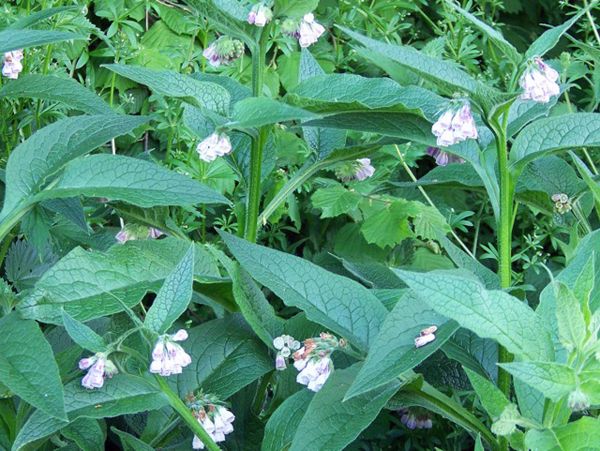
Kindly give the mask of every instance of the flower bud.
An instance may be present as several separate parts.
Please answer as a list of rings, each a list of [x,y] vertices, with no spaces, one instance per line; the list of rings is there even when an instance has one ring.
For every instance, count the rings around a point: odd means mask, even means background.
[[[588,409],[590,406],[590,401],[588,396],[578,388],[570,393],[568,399],[568,408],[576,412]]]

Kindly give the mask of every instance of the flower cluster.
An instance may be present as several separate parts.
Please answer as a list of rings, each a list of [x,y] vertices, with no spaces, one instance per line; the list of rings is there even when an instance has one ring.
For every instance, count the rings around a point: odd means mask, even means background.
[[[424,412],[415,412],[408,408],[404,408],[399,410],[398,412],[401,416],[401,422],[408,428],[412,430],[417,429],[431,429],[433,425],[431,418]]]
[[[437,147],[428,147],[426,153],[434,158],[437,165],[441,166],[445,166],[449,164],[457,163],[461,164],[465,161],[459,157],[444,151]]]
[[[132,224],[129,224],[124,227],[115,235],[115,239],[120,243],[123,244],[128,241],[132,240],[145,239],[156,239],[163,235],[164,233],[158,229],[155,228]]]
[[[212,162],[217,158],[225,155],[231,152],[232,146],[229,137],[223,133],[216,133],[216,131],[199,143],[196,149],[201,160],[208,162]]]
[[[325,28],[315,20],[313,13],[307,13],[299,22],[292,19],[288,19],[282,23],[282,31],[287,34],[296,38],[298,41],[301,47],[306,48],[317,42],[319,37],[325,32]]]
[[[20,73],[23,69],[22,63],[23,55],[23,50],[15,50],[4,53],[4,62],[2,70],[2,75],[8,78],[13,79],[17,79]]]
[[[254,5],[251,10],[248,16],[248,23],[255,25],[259,27],[263,27],[270,22],[273,16],[273,13],[270,8],[266,6],[263,2],[261,2]]]
[[[368,158],[362,158],[354,161],[342,163],[335,170],[336,176],[341,180],[347,182],[351,180],[363,181],[373,176],[375,172],[375,167],[371,165],[371,160]]]
[[[333,369],[333,363],[330,356],[333,351],[346,345],[345,340],[339,339],[328,333],[321,333],[319,337],[308,338],[303,342],[304,346],[293,354],[294,362],[294,366],[299,372],[296,379],[297,382],[303,385],[307,385],[308,389],[317,393],[322,388],[331,373]]]
[[[240,57],[244,51],[244,45],[241,41],[226,36],[222,36],[211,44],[203,51],[203,55],[208,61],[211,66],[218,67],[223,64],[227,64]]]
[[[447,147],[458,143],[468,139],[478,139],[478,134],[475,122],[473,118],[469,103],[464,103],[460,108],[456,109],[452,108],[444,112],[432,126],[432,132],[437,138],[436,142],[438,146]]]
[[[568,400],[568,408],[574,411],[577,412],[589,409],[591,404],[588,396],[578,388],[569,393]]]
[[[560,93],[560,88],[557,82],[559,76],[558,72],[545,63],[541,58],[536,57],[521,77],[519,83],[524,92],[520,95],[522,100],[532,100],[536,102],[543,103],[549,102],[550,98]]]
[[[97,353],[90,357],[81,359],[78,365],[80,370],[87,370],[87,374],[82,379],[81,383],[83,387],[90,389],[101,388],[104,384],[105,378],[110,378],[119,371],[117,369],[112,361],[108,359],[106,353]]]
[[[191,410],[193,414],[206,432],[216,443],[225,441],[225,436],[234,431],[233,422],[235,418],[234,414],[225,407],[220,402],[216,397],[200,393],[196,395],[191,394],[186,397],[187,405]],[[204,449],[204,443],[195,435],[192,444],[193,449]]]
[[[415,341],[415,347],[418,348],[424,346],[429,343],[435,340],[435,336],[434,334],[437,330],[437,326],[433,325],[422,330],[419,336],[415,338],[414,343]]]
[[[191,358],[183,349],[180,345],[174,342],[183,341],[189,337],[185,329],[181,329],[172,335],[165,334],[159,337],[152,352],[152,361],[150,367],[150,373],[156,373],[162,376],[169,376],[173,374],[180,374],[183,368],[191,363]]]
[[[296,340],[291,336],[287,335],[282,335],[273,339],[273,345],[278,352],[276,357],[275,364],[276,369],[280,371],[287,369],[287,360],[291,355],[293,351],[297,351],[300,347],[300,342]]]
[[[552,195],[551,199],[554,203],[554,209],[558,214],[563,215],[567,213],[572,210],[572,204],[570,199],[568,195],[564,193],[559,193]]]

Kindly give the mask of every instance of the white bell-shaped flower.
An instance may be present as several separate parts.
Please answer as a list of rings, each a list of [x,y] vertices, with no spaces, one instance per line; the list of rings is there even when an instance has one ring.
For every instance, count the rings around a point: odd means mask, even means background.
[[[173,335],[163,335],[159,337],[152,352],[152,361],[150,365],[150,372],[164,376],[169,376],[173,374],[180,374],[183,368],[191,363],[191,358],[176,341],[184,341],[189,336],[183,328]]]
[[[228,136],[223,133],[217,133],[215,132],[199,143],[196,150],[203,161],[209,162],[213,161],[217,158],[225,155],[231,152],[232,146]]]
[[[523,91],[520,97],[524,100],[532,100],[536,102],[543,103],[549,102],[551,97],[560,94],[560,87],[557,82],[559,78],[558,72],[548,65],[540,58],[535,58],[532,66],[528,68],[520,78],[519,83]]]
[[[309,13],[304,16],[299,25],[298,32],[298,40],[301,47],[305,48],[317,42],[319,37],[325,32],[325,28],[315,20],[313,13]]]
[[[355,180],[362,181],[373,176],[375,172],[375,168],[371,165],[371,161],[368,157],[355,160],[358,164],[355,174]]]

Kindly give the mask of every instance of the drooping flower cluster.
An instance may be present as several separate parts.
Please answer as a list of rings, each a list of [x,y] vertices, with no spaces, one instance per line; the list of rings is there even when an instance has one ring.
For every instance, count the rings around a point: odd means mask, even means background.
[[[536,102],[543,103],[549,102],[551,97],[560,94],[560,88],[557,82],[559,76],[558,72],[548,65],[540,58],[536,57],[521,77],[519,83],[523,91],[520,97],[524,100],[532,100]]]
[[[330,356],[333,351],[341,347],[345,347],[345,340],[339,339],[328,333],[321,333],[319,337],[308,338],[303,342],[304,346],[293,354],[294,361],[294,366],[299,372],[296,379],[297,382],[303,385],[307,385],[308,389],[312,391],[317,392],[321,389],[330,375],[333,369],[333,363]]]
[[[208,162],[212,162],[217,158],[225,155],[231,152],[232,146],[229,138],[226,134],[215,132],[199,143],[196,149],[201,160]]]
[[[447,147],[458,143],[468,139],[478,139],[478,134],[475,122],[473,118],[469,103],[464,103],[461,107],[457,109],[452,108],[444,112],[432,126],[432,132],[437,138],[436,142],[438,146]]]
[[[188,395],[186,399],[187,405],[192,411],[193,414],[206,432],[216,443],[225,441],[227,435],[234,431],[233,422],[235,418],[234,414],[230,411],[213,395],[206,394],[201,393]],[[204,443],[195,435],[192,444],[193,449],[204,449]]]
[[[433,325],[422,330],[419,336],[415,338],[414,343],[415,341],[415,347],[418,348],[424,346],[429,343],[435,340],[435,336],[434,334],[437,330],[437,326]]]
[[[287,335],[282,335],[277,337],[273,341],[273,345],[278,352],[277,353],[275,362],[275,366],[277,370],[282,371],[287,368],[287,359],[291,356],[292,352],[297,351],[300,347],[300,342],[296,340],[291,336]]]
[[[149,239],[156,239],[165,234],[158,229],[153,227],[149,227],[133,224],[128,224],[120,230],[115,236],[115,238],[121,245],[130,240]]]
[[[251,10],[248,16],[248,23],[253,24],[259,27],[263,27],[270,22],[273,16],[272,10],[262,2],[261,2],[254,5]]]
[[[211,66],[218,67],[223,64],[227,64],[240,57],[244,51],[244,44],[239,40],[231,38],[227,36],[222,36],[211,44],[203,51],[203,55],[208,61]]]
[[[315,20],[313,13],[307,13],[299,22],[292,19],[286,19],[282,24],[282,31],[287,34],[296,38],[298,41],[301,47],[306,48],[317,42],[319,37],[325,32],[325,28]]]
[[[362,158],[355,161],[359,164],[356,169],[355,176],[356,180],[362,181],[368,178],[372,177],[375,172],[375,168],[371,164],[371,160],[368,158]]]
[[[97,353],[94,355],[80,360],[78,365],[80,370],[87,370],[87,374],[82,379],[81,383],[83,387],[90,389],[101,388],[104,384],[104,380],[111,377],[118,372],[117,368],[112,361],[108,359],[106,353]]]
[[[590,408],[591,403],[589,397],[583,392],[578,388],[574,389],[576,390],[570,392],[568,398],[568,408],[576,412],[582,411]]]
[[[17,79],[20,73],[23,69],[22,63],[23,55],[23,51],[19,49],[20,50],[15,50],[4,53],[4,62],[2,70],[2,75],[8,78],[13,79]]]
[[[371,165],[371,160],[368,158],[362,158],[354,161],[345,162],[337,166],[335,170],[336,176],[341,180],[345,182],[352,180],[363,181],[373,176],[375,172],[375,167]]]
[[[151,373],[156,373],[162,376],[169,376],[173,374],[180,374],[183,368],[191,363],[191,358],[177,342],[186,340],[189,336],[184,329],[180,329],[175,334],[171,335],[166,334],[159,337],[152,352],[152,361],[149,369]]]
[[[398,411],[401,416],[400,420],[406,427],[412,430],[419,429],[432,429],[433,423],[431,419],[426,412],[418,410],[405,408]]]
[[[462,158],[444,151],[437,147],[428,147],[426,152],[435,159],[436,164],[440,166],[445,166],[449,164],[457,163],[461,164],[465,162]]]
[[[558,214],[563,215],[567,213],[572,210],[572,204],[570,199],[568,195],[564,193],[559,193],[552,195],[551,199],[554,203],[554,209]]]

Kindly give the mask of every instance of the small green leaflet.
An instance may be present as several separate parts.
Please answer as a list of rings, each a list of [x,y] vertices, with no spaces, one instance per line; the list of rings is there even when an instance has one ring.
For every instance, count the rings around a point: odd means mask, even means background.
[[[84,349],[91,351],[95,353],[106,351],[106,345],[103,339],[87,326],[71,317],[67,312],[63,310],[62,315],[63,324],[70,337],[80,346]]]

